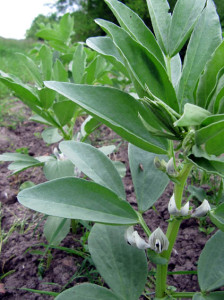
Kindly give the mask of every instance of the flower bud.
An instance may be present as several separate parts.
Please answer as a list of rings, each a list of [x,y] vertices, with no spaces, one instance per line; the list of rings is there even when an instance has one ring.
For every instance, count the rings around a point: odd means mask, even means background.
[[[126,230],[125,235],[125,240],[131,245],[136,247],[140,249],[145,249],[149,248],[149,244],[143,239],[140,237],[137,231],[134,231],[134,227],[132,226],[131,226]]]
[[[171,176],[175,174],[176,172],[174,167],[174,163],[173,156],[168,162],[166,168],[166,170],[167,174]]]
[[[205,198],[204,200],[200,206],[196,208],[197,209],[193,212],[195,213],[192,213],[192,217],[201,217],[205,216],[208,212],[209,210],[210,212],[211,208],[208,201]]]
[[[187,216],[189,212],[189,202],[188,202],[182,207],[180,208],[182,209],[177,209],[176,203],[175,200],[174,193],[170,199],[168,206],[168,210],[170,215],[177,216]]]
[[[160,228],[159,227],[150,235],[148,245],[149,243],[150,248],[156,252],[159,253],[164,252],[162,251],[167,250],[169,245],[169,241],[166,236]]]
[[[156,168],[164,172],[166,171],[166,167],[167,163],[162,159],[161,161],[158,157],[155,157],[154,160],[154,164]]]

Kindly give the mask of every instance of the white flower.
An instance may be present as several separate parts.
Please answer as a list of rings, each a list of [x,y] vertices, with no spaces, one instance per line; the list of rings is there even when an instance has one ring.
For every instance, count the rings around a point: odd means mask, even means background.
[[[189,202],[188,202],[182,207],[180,208],[182,209],[178,209],[176,205],[174,194],[173,194],[171,198],[170,199],[168,206],[168,210],[170,215],[177,216],[187,216],[189,212]]]
[[[156,252],[159,253],[164,252],[162,251],[167,250],[169,245],[169,241],[166,236],[160,228],[159,227],[150,235],[148,245],[149,243],[150,248]]]
[[[166,236],[160,228],[158,228],[150,235],[148,243],[143,239],[139,236],[138,232],[134,230],[133,225],[126,230],[125,235],[125,240],[131,245],[136,247],[140,249],[144,249],[150,248],[156,252],[159,253],[163,252],[163,251],[168,249],[169,243],[169,242]]]
[[[134,231],[134,227],[132,226],[131,226],[126,230],[125,235],[125,240],[131,245],[136,247],[140,249],[145,249],[149,248],[149,244],[143,239],[140,237],[137,231]]]
[[[208,212],[209,210],[210,212],[211,208],[208,201],[205,198],[204,200],[200,206],[196,208],[197,209],[193,212],[195,213],[192,213],[192,217],[201,217],[205,216]]]
[[[54,155],[56,156],[57,160],[61,160],[62,161],[67,159],[65,155],[63,153],[59,153],[58,149],[55,147],[53,150]]]

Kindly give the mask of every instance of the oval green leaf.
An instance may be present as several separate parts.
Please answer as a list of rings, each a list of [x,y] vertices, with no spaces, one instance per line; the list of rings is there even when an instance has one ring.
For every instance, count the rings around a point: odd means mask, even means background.
[[[218,207],[213,210],[209,212],[209,216],[211,220],[217,227],[223,231],[224,231],[224,203],[222,203],[222,204],[218,206]]]
[[[124,187],[121,178],[112,162],[103,152],[92,146],[87,144],[73,141],[65,141],[60,143],[59,147],[63,154],[70,160],[71,160],[76,167],[95,182],[104,186],[110,189],[116,193],[121,199],[126,199]]]
[[[154,164],[154,159],[156,155],[153,153],[147,152],[131,144],[129,144],[128,154],[129,158],[130,167],[138,205],[138,209],[143,212],[149,209],[161,195],[169,182],[169,179],[167,175],[156,168]],[[165,156],[159,156],[160,159],[164,159],[168,157]]]
[[[70,226],[71,220],[69,219],[65,219],[58,217],[48,216],[47,220],[44,226],[44,234],[49,244],[49,245],[58,246],[65,237],[66,237],[70,230]]]
[[[213,123],[196,131],[195,134],[195,141],[197,145],[200,145],[205,144],[205,149],[209,155],[214,155],[218,156],[224,153],[224,142],[223,144],[224,136],[224,121],[218,121],[220,122]]]
[[[169,51],[169,56],[172,57],[180,51],[189,37],[198,18],[201,12],[205,5],[206,1],[204,0],[179,0],[176,4],[173,13],[169,31],[168,43]]]
[[[128,202],[122,200],[112,191],[96,183],[77,178],[66,177],[44,183],[29,189],[24,190],[18,194],[18,199],[20,203],[29,208],[49,215],[65,218],[86,220],[96,222],[112,224],[136,224],[138,221],[138,217],[135,211]]]
[[[178,100],[182,106],[186,103],[194,103],[194,99],[193,94],[198,80],[200,75],[204,68],[206,63],[210,59],[212,54],[221,42],[222,40],[220,23],[219,20],[214,3],[210,0],[208,0],[206,7],[203,11],[196,25],[195,26],[189,42],[184,60],[182,75],[179,85],[178,92]],[[205,107],[205,102],[199,106]],[[200,100],[204,101],[207,100],[203,98]]]
[[[168,52],[168,35],[171,22],[171,15],[169,12],[170,8],[169,3],[165,0],[159,0],[161,1],[155,0],[147,0],[147,3],[150,16],[154,31],[159,44],[163,51],[167,56]]]
[[[128,94],[113,88],[103,87],[99,86],[77,85],[69,83],[51,82],[45,82],[46,86],[54,90],[75,102],[90,114],[111,128],[121,136],[135,145],[148,151],[160,154],[166,154],[167,150],[167,141],[152,136],[146,129],[139,118],[138,113],[142,115],[145,114],[145,110],[139,101],[138,101]]]
[[[219,231],[213,236],[212,236],[206,244],[199,258],[198,265],[198,278],[200,287],[203,292],[211,291],[216,289],[220,287],[224,284],[224,263],[223,259],[224,239],[224,232]]]
[[[143,291],[146,282],[148,269],[147,264],[146,256],[144,251],[129,245],[125,242],[124,233],[127,227],[110,226],[95,224],[91,231],[88,242],[90,254],[98,270],[103,278],[115,294],[122,299],[135,300],[139,299],[140,296]]]
[[[105,1],[112,11],[117,19],[121,27],[129,33],[136,40],[141,44],[158,59],[158,60],[165,68],[165,63],[163,54],[154,36],[139,16],[127,6],[120,2],[121,1],[113,0],[107,0]]]
[[[55,299],[56,300],[88,300],[122,300],[122,299],[118,297],[110,290],[101,286],[100,286],[93,284],[88,283],[85,283],[77,285],[74,287],[66,290],[58,295]]]
[[[204,107],[208,107],[209,105],[209,97],[216,85],[217,77],[220,71],[224,66],[224,40],[217,48],[208,62],[206,66],[203,74],[200,78],[197,91],[197,99],[196,101],[198,105]]]

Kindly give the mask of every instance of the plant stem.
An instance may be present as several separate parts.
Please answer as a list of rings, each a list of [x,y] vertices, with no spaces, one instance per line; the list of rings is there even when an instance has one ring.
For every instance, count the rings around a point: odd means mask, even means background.
[[[139,212],[137,212],[139,220],[139,222],[147,235],[150,236],[151,234],[151,232],[144,220],[144,218],[143,218],[141,213]]]
[[[168,250],[165,251],[160,255],[165,258],[169,261],[172,251],[173,247],[175,243],[176,239],[179,229],[181,221],[180,219],[174,219],[173,221],[169,223],[167,231],[167,237],[169,241],[169,245]],[[168,264],[166,265],[157,265],[156,280],[156,297],[159,298],[163,298],[165,295],[166,287]]]
[[[174,196],[177,208],[177,209],[181,209],[182,199],[183,192],[186,181],[190,172],[192,168],[192,164],[188,163],[184,165],[182,170],[180,172],[177,178],[177,179],[179,182],[179,184],[176,183],[174,186]]]
[[[167,73],[171,82],[172,82],[171,79],[171,59],[168,55],[166,58],[167,59],[166,62],[167,69]]]
[[[194,296],[195,292],[174,292],[172,295],[172,297],[177,298],[192,298]]]
[[[192,164],[188,163],[184,165],[177,178],[179,182],[174,184],[174,192],[176,204],[178,209],[180,209],[181,208],[182,198],[184,187],[187,179],[192,167]],[[181,219],[177,218],[174,218],[169,224],[168,226],[166,235],[169,241],[169,245],[168,250],[164,251],[160,256],[165,258],[169,261],[178,233],[181,222]],[[156,280],[156,296],[157,298],[161,298],[165,297],[166,287],[168,264],[164,265],[157,265]]]
[[[78,225],[79,223],[76,219],[72,219],[71,222],[72,233],[76,234],[77,232]]]

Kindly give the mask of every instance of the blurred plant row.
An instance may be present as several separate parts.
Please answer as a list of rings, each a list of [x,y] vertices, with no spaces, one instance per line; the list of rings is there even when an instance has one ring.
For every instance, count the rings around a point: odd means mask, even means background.
[[[104,1],[100,0],[90,0],[86,1],[74,0],[55,0],[55,4],[51,5],[56,9],[56,13],[53,13],[49,16],[40,15],[35,18],[31,26],[27,31],[26,36],[28,38],[37,39],[38,37],[37,33],[42,26],[46,25],[50,28],[54,28],[57,24],[59,20],[61,15],[67,12],[72,12],[71,14],[74,19],[74,32],[72,38],[73,42],[81,41],[85,41],[89,36],[95,36],[102,35],[103,31],[98,27],[94,21],[95,18],[103,18],[116,23],[116,19],[112,13],[108,8]],[[135,1],[129,0],[122,0],[121,2],[125,4],[139,15],[150,29],[152,29],[150,18],[147,12],[147,5],[145,0],[139,0]],[[220,19],[221,26],[224,28],[224,2],[221,0],[215,0],[215,2]],[[172,11],[177,1],[178,0],[170,0],[169,3],[171,11]]]

